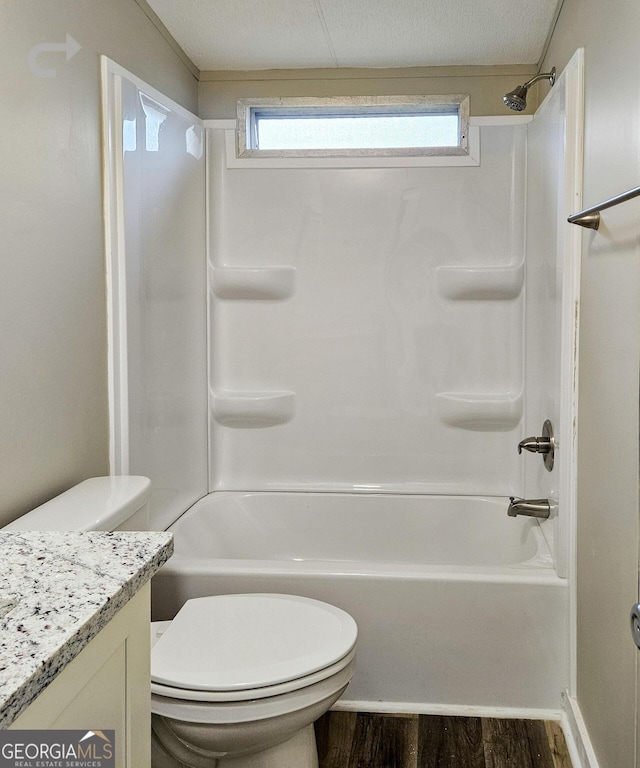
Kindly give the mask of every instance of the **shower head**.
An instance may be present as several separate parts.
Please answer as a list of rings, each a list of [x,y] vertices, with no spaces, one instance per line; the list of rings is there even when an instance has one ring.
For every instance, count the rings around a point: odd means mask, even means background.
[[[532,78],[523,85],[519,85],[512,91],[506,94],[503,98],[505,105],[512,110],[519,112],[524,110],[526,106],[526,98],[529,87],[540,79],[548,79],[551,86],[555,85],[556,71],[554,66],[551,71],[547,73],[540,74]]]
[[[527,87],[523,85],[519,85],[512,91],[506,94],[503,98],[503,100],[507,107],[515,111],[519,112],[524,110],[526,106],[526,101]]]

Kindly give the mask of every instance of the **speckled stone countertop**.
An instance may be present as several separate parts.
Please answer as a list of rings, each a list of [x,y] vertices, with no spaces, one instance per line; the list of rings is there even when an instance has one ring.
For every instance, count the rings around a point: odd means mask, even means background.
[[[173,553],[172,535],[164,532],[48,532],[0,532],[0,729],[6,729],[15,719],[135,594]]]

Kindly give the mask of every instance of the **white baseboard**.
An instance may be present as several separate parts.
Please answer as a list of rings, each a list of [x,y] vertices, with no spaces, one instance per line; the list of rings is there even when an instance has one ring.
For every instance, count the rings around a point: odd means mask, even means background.
[[[566,693],[563,697],[564,705],[564,711],[561,721],[571,760],[574,768],[598,768],[598,762],[589,737],[577,700]]]
[[[599,768],[597,759],[590,740],[577,700],[565,693],[563,697],[564,711],[557,709],[494,707],[458,705],[449,705],[407,702],[369,701],[358,701],[340,700],[331,708],[336,711],[350,711],[393,714],[404,713],[475,717],[553,720],[559,721],[562,727],[573,768]]]
[[[556,720],[562,722],[563,712],[559,709],[527,708],[458,705],[447,705],[431,703],[340,700],[331,708],[336,711],[350,711],[393,714],[402,713],[424,714],[469,717],[484,717],[499,718]]]

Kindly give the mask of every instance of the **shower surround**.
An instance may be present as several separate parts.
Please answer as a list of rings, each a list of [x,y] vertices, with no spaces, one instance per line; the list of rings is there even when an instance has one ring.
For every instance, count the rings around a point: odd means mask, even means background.
[[[516,453],[523,407],[524,367],[524,245],[526,125],[481,128],[482,161],[475,167],[332,168],[228,168],[225,130],[209,129],[210,197],[210,357],[211,415],[210,490],[312,490],[514,495],[522,490],[523,463]]]
[[[233,121],[200,121],[113,64],[105,69],[111,116],[106,130],[125,160],[110,159],[122,189],[110,188],[110,204],[122,214],[111,218],[112,378],[113,472],[149,475],[155,488],[150,509],[157,528],[170,526],[193,502],[199,502],[175,524],[177,557],[154,582],[156,618],[169,618],[190,597],[221,592],[273,591],[306,594],[345,607],[362,626],[359,667],[348,694],[354,707],[392,710],[411,703],[413,711],[479,712],[542,716],[561,711],[561,693],[569,686],[569,584],[566,578],[570,533],[560,488],[570,475],[572,383],[559,358],[572,354],[574,307],[566,302],[567,273],[558,223],[574,203],[566,177],[566,155],[571,152],[565,82],[562,75],[535,119],[511,117],[475,119],[476,165],[390,165],[235,160]],[[546,473],[538,456],[516,454],[519,441],[537,431],[549,417],[561,444],[554,473]],[[550,497],[551,519],[541,522],[507,518],[508,496]],[[204,243],[205,159],[208,236]]]
[[[517,444],[525,435],[525,233],[528,123],[507,123],[480,127],[481,163],[470,167],[325,168],[239,167],[228,161],[231,135],[224,128],[208,130],[210,243],[210,494],[174,527],[179,555],[159,580],[158,612],[171,614],[187,597],[214,592],[289,591],[324,599],[349,611],[360,625],[359,668],[341,706],[456,711],[502,707],[528,713],[557,709],[566,679],[568,593],[537,522],[508,519],[508,496],[524,496],[526,457],[518,456]],[[514,534],[519,546],[507,552]],[[233,550],[240,538],[247,550]]]

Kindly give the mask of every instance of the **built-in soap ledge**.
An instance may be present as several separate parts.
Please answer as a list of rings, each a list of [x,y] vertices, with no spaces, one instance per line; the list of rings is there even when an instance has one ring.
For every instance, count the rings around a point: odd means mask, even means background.
[[[491,432],[510,431],[518,425],[522,417],[522,395],[508,392],[500,393],[475,393],[446,392],[436,394],[436,410],[441,421],[449,426],[474,431],[484,431]]]
[[[214,419],[220,424],[226,427],[239,428],[263,428],[286,423],[292,419],[295,411],[295,393],[288,391],[254,392],[212,392],[210,398],[211,412]]]
[[[219,298],[229,300],[269,300],[273,301],[287,299],[293,294],[296,268],[292,266],[270,266],[268,267],[211,267],[210,272],[210,281],[213,293]]]
[[[517,298],[522,290],[524,279],[524,262],[516,266],[494,267],[441,266],[436,269],[436,281],[440,295],[446,298],[454,300],[509,300]]]

